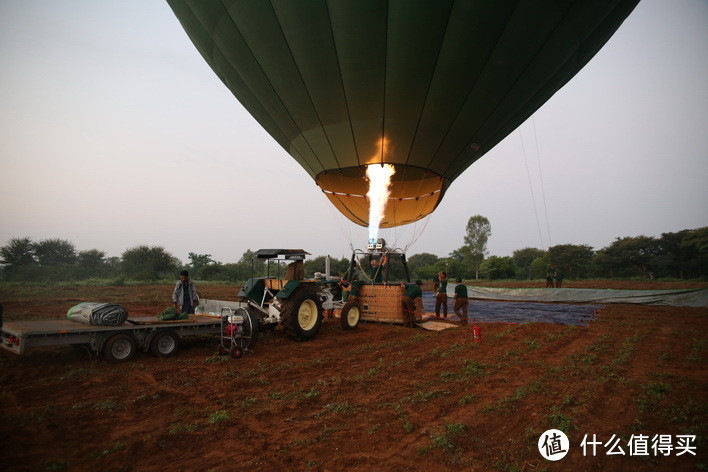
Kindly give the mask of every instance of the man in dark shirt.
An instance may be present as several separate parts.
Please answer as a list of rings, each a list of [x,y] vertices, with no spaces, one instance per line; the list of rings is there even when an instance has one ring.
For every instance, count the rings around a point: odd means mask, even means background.
[[[375,259],[371,260],[371,277],[372,282],[377,283],[381,283],[383,280],[384,271],[386,267],[387,263],[387,255],[384,254],[380,260]]]
[[[454,307],[454,311],[459,317],[462,325],[467,325],[468,321],[468,303],[469,303],[467,287],[462,283],[462,279],[458,277],[456,280],[457,284],[455,288],[455,292],[454,296],[455,302]]]
[[[409,284],[401,283],[401,287],[404,289],[404,293],[401,299],[404,321],[404,326],[412,328],[416,327],[415,318],[415,298],[420,297],[422,298],[422,292],[421,288],[422,284],[422,280],[416,280],[415,284]]]
[[[350,292],[348,300],[355,300],[361,296],[361,287],[367,283],[361,279],[360,281],[356,275],[350,285]]]
[[[438,283],[436,284],[435,305],[435,313],[438,318],[440,314],[440,307],[442,306],[445,319],[448,315],[447,298],[447,276],[446,272],[439,272],[437,275]]]

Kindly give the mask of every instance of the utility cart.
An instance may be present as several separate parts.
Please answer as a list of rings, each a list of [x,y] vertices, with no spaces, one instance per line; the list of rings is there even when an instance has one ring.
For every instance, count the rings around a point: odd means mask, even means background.
[[[223,307],[221,311],[221,343],[219,347],[219,351],[220,355],[229,355],[233,358],[238,359],[242,357],[243,353],[252,348],[257,340],[259,325],[248,312],[245,308],[241,307],[234,309],[227,307]]]

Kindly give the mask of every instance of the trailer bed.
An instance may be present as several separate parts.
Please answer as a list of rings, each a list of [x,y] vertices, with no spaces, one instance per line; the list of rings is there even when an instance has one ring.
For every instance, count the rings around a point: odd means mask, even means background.
[[[18,354],[23,354],[32,347],[83,344],[98,346],[101,341],[114,334],[127,333],[139,340],[143,339],[160,330],[170,330],[176,332],[180,338],[188,335],[211,334],[219,334],[221,327],[221,318],[207,315],[203,316],[198,315],[186,320],[170,321],[159,321],[156,316],[128,318],[134,323],[127,322],[118,326],[100,326],[84,324],[65,319],[23,320],[5,321],[2,325],[2,348]]]

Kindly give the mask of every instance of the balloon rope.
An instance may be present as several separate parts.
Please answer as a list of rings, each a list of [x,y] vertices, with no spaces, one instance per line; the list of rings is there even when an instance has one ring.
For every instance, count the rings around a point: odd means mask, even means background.
[[[424,222],[424,224],[417,236],[415,236],[415,228],[414,231],[413,238],[404,248],[404,252],[407,253],[409,248],[413,246],[417,241],[426,229],[429,222],[432,217],[432,212],[425,217],[423,218]],[[416,223],[417,225],[417,220]]]
[[[548,240],[549,246],[552,246],[552,242],[547,209],[544,186],[542,169],[541,168],[541,161],[537,135],[534,116],[531,117],[533,126],[536,151],[537,158],[540,178],[542,198],[544,209],[547,230]]]
[[[519,128],[519,136],[521,144],[522,152],[523,157],[528,179],[536,221],[541,245],[543,250],[545,250],[541,229],[537,207],[536,205],[534,192],[527,159],[523,138],[523,137]]]

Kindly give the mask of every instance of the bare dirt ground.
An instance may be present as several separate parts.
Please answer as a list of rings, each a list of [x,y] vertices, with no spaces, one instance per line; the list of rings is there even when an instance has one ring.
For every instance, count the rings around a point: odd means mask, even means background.
[[[369,322],[344,332],[337,321],[327,321],[313,342],[295,343],[278,330],[262,335],[253,352],[238,360],[216,355],[218,341],[214,336],[183,341],[176,356],[162,360],[140,352],[132,362],[111,365],[70,347],[38,349],[23,357],[0,350],[0,470],[23,471],[63,470],[72,471],[271,471],[622,470],[706,470],[707,378],[705,365],[708,327],[708,308],[685,308],[621,304],[605,306],[589,327],[555,325],[483,323],[481,343],[475,343],[470,329],[455,328],[437,332]],[[108,301],[123,304],[133,316],[155,315],[168,306],[172,286],[7,288],[0,285],[0,298],[7,319],[62,318],[70,307],[82,301]],[[552,427],[563,431],[571,438],[567,456],[556,463],[542,458],[536,445],[542,433]],[[638,289],[704,287],[708,284],[569,281],[565,287]],[[235,299],[236,286],[204,285],[198,287],[203,298]],[[668,435],[674,448],[667,457],[651,449],[654,435]],[[582,440],[586,434],[604,443],[583,457]],[[678,448],[681,435],[697,435],[689,453]],[[612,436],[619,438],[624,455],[607,455]],[[644,435],[649,455],[630,454],[628,443],[634,435],[634,452],[640,452]]]

